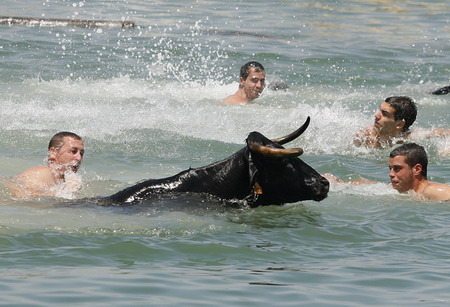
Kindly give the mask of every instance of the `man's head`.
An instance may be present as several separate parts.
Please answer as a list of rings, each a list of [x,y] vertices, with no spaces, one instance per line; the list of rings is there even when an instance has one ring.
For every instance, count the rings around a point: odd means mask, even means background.
[[[408,143],[400,146],[391,151],[389,158],[389,175],[393,187],[401,193],[404,193],[414,188],[415,180],[427,178],[427,170],[428,160],[427,155],[423,147],[414,143]]]
[[[249,101],[253,100],[256,98],[258,98],[264,89],[265,85],[265,71],[264,67],[259,62],[252,61],[243,65],[240,70],[240,83],[239,87],[244,90],[245,95]]]
[[[84,153],[84,144],[81,138],[77,134],[70,132],[59,132],[53,136],[49,143],[48,148],[48,163],[56,167],[59,172],[63,173],[70,169],[76,173],[82,162]]]
[[[401,133],[408,131],[410,126],[414,123],[417,115],[417,109],[415,103],[411,98],[404,96],[395,96],[389,97],[380,105],[380,110],[375,115],[375,127],[379,130],[380,134],[394,137]]]
[[[412,124],[413,124],[416,119],[417,115],[417,108],[414,101],[410,97],[404,96],[392,96],[394,97],[389,97],[384,101],[391,105],[395,110],[394,116],[395,120],[403,120],[405,123],[403,127],[403,131],[407,131]]]

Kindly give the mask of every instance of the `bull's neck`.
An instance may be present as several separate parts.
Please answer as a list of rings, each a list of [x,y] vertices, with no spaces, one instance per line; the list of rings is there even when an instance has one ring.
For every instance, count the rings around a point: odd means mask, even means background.
[[[179,174],[180,188],[196,192],[213,194],[222,197],[228,196],[226,198],[239,197],[248,192],[249,184],[248,157],[248,153],[243,149],[227,159],[211,164],[207,166],[188,170]]]

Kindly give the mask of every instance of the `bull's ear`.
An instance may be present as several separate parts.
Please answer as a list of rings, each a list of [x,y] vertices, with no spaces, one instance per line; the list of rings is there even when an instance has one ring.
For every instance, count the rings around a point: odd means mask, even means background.
[[[250,179],[249,186],[253,185],[256,179],[256,175],[258,171],[257,170],[256,165],[254,164],[251,152],[250,150],[248,153],[249,177]]]
[[[245,199],[250,206],[254,205],[254,204],[257,200],[259,195],[263,194],[263,192],[262,187],[258,181],[258,177],[259,172],[253,160],[251,151],[249,149],[248,154],[249,178],[249,183],[248,190],[249,188],[249,193],[245,198]]]
[[[271,141],[259,132],[255,131],[254,131],[250,133],[245,141],[248,147],[250,143],[252,143],[266,144],[273,143]]]

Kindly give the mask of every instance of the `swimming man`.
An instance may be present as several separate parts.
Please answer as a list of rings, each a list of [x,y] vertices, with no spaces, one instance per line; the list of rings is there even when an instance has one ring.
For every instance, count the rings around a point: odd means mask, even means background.
[[[400,146],[391,151],[389,158],[389,175],[392,187],[400,193],[404,193],[415,192],[417,196],[425,200],[440,201],[450,200],[450,186],[435,182],[427,181],[427,172],[428,160],[426,152],[423,147],[414,143],[400,145]],[[331,174],[322,175],[335,184],[351,184],[355,185],[366,184],[373,184],[378,182],[365,179],[364,178],[358,181],[346,182],[341,181]]]
[[[366,146],[372,148],[381,148],[403,143],[407,140],[414,140],[420,137],[446,136],[450,135],[450,129],[436,129],[424,131],[415,130],[411,132],[410,127],[416,119],[417,115],[417,108],[414,101],[410,97],[404,96],[395,96],[387,98],[380,106],[379,111],[374,115],[375,119],[374,124],[363,129],[355,134],[354,139],[354,143],[358,146]]]
[[[258,98],[261,94],[265,87],[266,76],[264,67],[259,63],[255,61],[251,61],[243,65],[240,70],[240,78],[239,87],[237,91],[233,94],[225,98],[223,102],[225,104],[251,104],[254,99]]]
[[[59,132],[53,136],[48,145],[48,150],[47,165],[37,166],[26,170],[14,177],[12,181],[8,184],[13,197],[22,198],[32,198],[42,196],[58,196],[58,192],[65,189],[69,194],[78,191],[81,187],[81,181],[74,175],[78,170],[82,163],[84,152],[84,143],[82,139],[74,133],[68,132]]]

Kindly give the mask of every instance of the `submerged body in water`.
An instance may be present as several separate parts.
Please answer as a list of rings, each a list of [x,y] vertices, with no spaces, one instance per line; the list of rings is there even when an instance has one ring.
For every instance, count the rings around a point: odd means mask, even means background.
[[[75,133],[63,131],[56,134],[51,138],[48,147],[47,165],[34,167],[26,170],[22,172],[6,184],[14,198],[33,198],[43,196],[51,196],[72,195],[77,192],[81,187],[81,179],[75,174],[81,165],[84,153],[84,141]]]
[[[161,179],[156,179],[144,181],[104,199],[115,204],[126,203],[138,203],[162,194],[189,193],[204,193],[218,197],[223,200],[244,201],[251,207],[267,205],[278,205],[305,200],[313,200],[320,201],[327,197],[329,186],[328,181],[296,156],[303,154],[303,149],[284,149],[281,145],[292,141],[302,134],[309,126],[309,116],[303,126],[287,136],[272,141],[257,132],[251,132],[246,141],[248,146],[224,160],[202,168],[190,169],[172,177]]]

